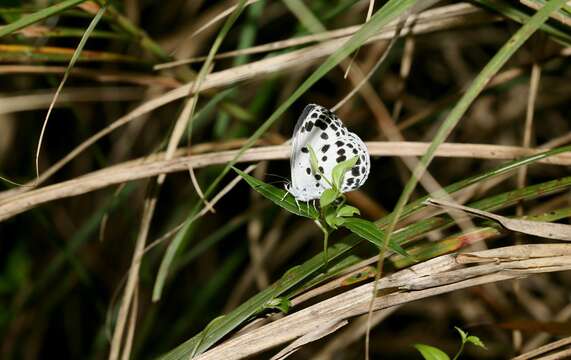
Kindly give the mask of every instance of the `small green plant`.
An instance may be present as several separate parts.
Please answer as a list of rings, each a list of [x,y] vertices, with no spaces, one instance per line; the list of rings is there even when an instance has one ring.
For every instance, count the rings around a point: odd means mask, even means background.
[[[361,214],[358,209],[345,203],[346,199],[341,189],[345,174],[359,161],[357,156],[337,164],[333,169],[329,178],[319,170],[317,158],[313,149],[309,145],[310,163],[314,173],[319,174],[330,187],[323,192],[319,200],[319,210],[315,205],[305,204],[300,204],[286,191],[263,182],[247,174],[236,168],[233,169],[243,177],[251,187],[262,195],[281,207],[294,214],[312,219],[322,231],[324,235],[324,249],[323,256],[326,267],[328,262],[328,240],[331,233],[340,227],[344,227],[361,237],[369,241],[379,248],[382,246],[383,233],[373,222],[357,217]],[[389,248],[395,252],[408,257],[408,253],[394,241],[389,243]]]
[[[450,357],[444,352],[438,348],[429,345],[423,344],[415,344],[414,346],[421,354],[425,360],[450,360]],[[461,337],[461,341],[460,348],[452,359],[453,360],[457,360],[460,356],[464,349],[465,344],[469,343],[482,348],[486,349],[484,344],[477,336],[469,335],[461,329],[457,327],[454,328],[459,332]]]

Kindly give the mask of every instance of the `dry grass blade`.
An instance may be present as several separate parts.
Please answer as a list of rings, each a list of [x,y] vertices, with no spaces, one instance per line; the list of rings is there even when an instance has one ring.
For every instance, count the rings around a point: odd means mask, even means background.
[[[542,244],[514,246],[465,254],[460,256],[455,254],[442,256],[414,266],[409,269],[403,270],[379,280],[379,289],[393,289],[392,293],[375,297],[374,302],[374,310],[380,310],[445,293],[476,286],[523,277],[532,274],[567,270],[571,269],[571,245]],[[202,360],[219,359],[223,358],[230,360],[244,358],[303,336],[311,332],[318,324],[338,322],[367,313],[373,287],[373,283],[368,283],[328,299],[256,329],[244,333],[208,351],[196,359]],[[488,259],[488,262],[467,267],[464,261],[468,258]]]
[[[497,17],[492,17],[487,13],[472,5],[466,4],[454,4],[422,12],[412,21],[407,21],[403,28],[402,35],[411,34],[420,34],[442,30],[448,28],[483,22],[498,21]],[[232,51],[219,54],[215,59],[251,54],[255,54],[297,46],[315,42],[322,42],[326,43],[337,40],[343,42],[348,40],[350,36],[358,30],[361,26],[352,26],[345,28],[319,33],[257,46],[248,49]],[[398,21],[389,24],[367,42],[392,39],[396,31]],[[155,65],[154,69],[159,70],[205,60],[206,56],[181,60]],[[310,56],[315,51],[311,50],[319,44],[302,49],[301,53],[308,52]],[[334,49],[321,55],[316,51],[316,57],[323,57],[334,51]],[[292,66],[284,63],[284,70]],[[278,63],[277,59],[270,63]],[[283,55],[277,55],[278,59]],[[294,64],[298,64],[297,60]]]
[[[488,212],[453,203],[445,200],[437,199],[428,199],[425,204],[435,206],[447,209],[453,209],[460,210],[469,214],[485,218],[497,222],[505,228],[509,230],[551,239],[560,240],[571,241],[571,225],[562,224],[539,221],[533,221],[509,218]]]
[[[90,102],[132,101],[141,99],[144,94],[144,89],[137,87],[101,87],[97,88],[93,87],[74,87],[65,89],[60,93],[58,101],[54,106],[57,107],[70,106],[75,103]],[[37,90],[28,94],[6,96],[0,97],[0,115],[26,111],[46,109],[53,100],[54,92],[52,88],[47,90]]]
[[[326,323],[321,324],[314,330],[300,337],[283,349],[277,354],[272,357],[271,360],[281,360],[286,358],[291,355],[301,347],[307,344],[318,340],[338,330],[348,324],[348,320],[345,320],[340,322]]]
[[[157,155],[124,163],[93,172],[77,178],[26,192],[16,192],[9,190],[0,194],[0,221],[4,220],[46,202],[87,193],[107,186],[150,177],[165,173],[184,171],[190,166],[197,168],[219,164],[224,164],[236,157],[238,150],[231,151],[218,151],[207,154],[176,157],[170,160],[161,159],[162,153]],[[468,157],[490,159],[513,159],[528,155],[536,154],[542,152],[537,150],[514,147],[505,147],[493,145],[469,144],[443,144],[440,149],[436,152],[436,156],[456,157]],[[429,145],[426,143],[402,142],[366,142],[371,155],[376,156],[408,156],[421,155]],[[290,154],[290,147],[281,145],[262,147],[247,150],[238,162],[250,162],[254,161],[288,159]],[[571,165],[571,153],[564,153],[540,160],[539,162],[557,165]]]
[[[70,72],[70,76],[92,79],[101,82],[121,82],[147,86],[161,86],[169,88],[176,88],[182,84],[172,77],[151,75],[142,72],[138,73],[136,72],[114,71],[74,67]],[[67,68],[63,66],[27,65],[0,65],[0,74],[6,75],[23,74],[35,74],[39,75],[54,74],[64,74]]]
[[[561,339],[545,345],[533,350],[520,355],[513,358],[512,360],[529,360],[534,358],[539,355],[546,353],[567,345],[571,344],[571,337],[566,337],[568,338]]]

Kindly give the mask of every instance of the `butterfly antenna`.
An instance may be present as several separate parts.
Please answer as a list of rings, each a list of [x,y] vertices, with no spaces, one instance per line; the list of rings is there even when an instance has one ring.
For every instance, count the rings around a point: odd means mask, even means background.
[[[287,181],[289,181],[289,179],[283,176],[275,174],[268,174],[265,176],[269,177],[273,177],[281,179]]]
[[[267,184],[271,185],[278,184],[282,184],[286,185],[290,182],[284,180],[282,181],[276,181],[268,182]]]

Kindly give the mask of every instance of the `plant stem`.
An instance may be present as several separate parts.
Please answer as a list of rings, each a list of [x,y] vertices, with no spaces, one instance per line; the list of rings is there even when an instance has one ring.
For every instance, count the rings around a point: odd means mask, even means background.
[[[315,222],[322,231],[324,235],[324,251],[323,255],[325,268],[327,271],[328,261],[328,242],[329,232],[328,227],[327,225],[323,225],[320,220],[315,220]]]
[[[458,351],[455,355],[452,360],[457,360],[462,352],[463,352],[463,349],[465,345],[465,341],[463,339],[462,342]]]

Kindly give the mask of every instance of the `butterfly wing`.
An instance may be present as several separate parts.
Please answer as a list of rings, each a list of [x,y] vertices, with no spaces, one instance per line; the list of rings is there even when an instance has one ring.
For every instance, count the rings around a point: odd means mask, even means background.
[[[359,157],[355,165],[345,174],[342,186],[342,191],[345,192],[356,190],[364,184],[368,177],[370,170],[370,155],[365,143],[355,134],[350,131],[345,139],[345,151],[348,155],[348,159],[355,156]]]
[[[292,145],[291,164],[292,185],[289,192],[298,200],[307,201],[319,198],[325,189],[330,188],[330,186],[319,173],[315,173],[311,167],[309,146],[315,151],[320,172],[330,179],[334,167],[339,163],[355,156],[359,156],[358,162],[345,176],[341,191],[345,192],[357,189],[364,183],[368,175],[370,167],[369,153],[365,145],[357,135],[347,130],[338,117],[326,108],[313,104],[306,106],[295,127]]]
[[[318,165],[320,172],[329,176],[334,165],[334,157],[327,154],[333,151],[333,143],[336,137],[336,133],[335,129],[340,129],[342,125],[337,117],[333,115],[330,111],[318,105],[312,104],[307,105],[295,126],[292,144],[291,165],[292,186],[290,191],[298,200],[307,201],[319,198],[325,189],[330,187],[319,173],[315,173],[311,167],[309,148],[310,146],[315,152],[318,159]]]

